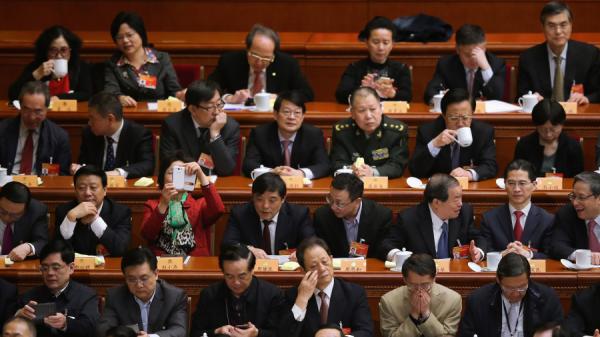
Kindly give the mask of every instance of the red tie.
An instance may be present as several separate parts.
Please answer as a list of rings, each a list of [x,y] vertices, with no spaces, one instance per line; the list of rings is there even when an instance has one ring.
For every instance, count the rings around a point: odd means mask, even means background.
[[[261,80],[261,77],[262,71],[254,71],[254,80],[253,84],[252,91],[253,96],[263,91],[263,84]]]
[[[28,175],[31,174],[33,161],[33,134],[34,130],[28,130],[28,135],[25,142],[21,155],[21,160],[19,173]]]
[[[321,299],[320,316],[321,320],[321,324],[327,324],[328,315],[328,311],[327,294],[323,291],[319,291],[319,295]]]
[[[11,226],[11,224],[6,224],[6,225],[3,236],[1,254],[6,255],[8,254],[12,251],[13,247],[13,240],[12,235],[13,237],[13,232]]]
[[[271,239],[269,225],[270,225],[272,221],[270,220],[263,220],[263,226],[264,224],[263,233],[263,249],[266,253],[268,255],[272,255],[271,244]]]
[[[290,142],[292,141],[288,140],[283,140],[282,142],[284,158],[284,165],[286,166],[290,166],[291,164],[291,154],[289,148]]]
[[[518,210],[514,212],[516,219],[514,229],[514,237],[516,241],[521,241],[523,230],[520,219],[521,217],[524,213],[522,211],[518,211]]]
[[[588,223],[588,235],[589,249],[593,252],[600,252],[600,244],[594,232],[594,228],[598,225],[597,224],[595,220],[590,220]]]

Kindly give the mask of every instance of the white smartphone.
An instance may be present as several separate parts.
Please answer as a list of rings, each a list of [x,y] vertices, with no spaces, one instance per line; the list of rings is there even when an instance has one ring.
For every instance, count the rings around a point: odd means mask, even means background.
[[[173,166],[173,183],[174,187],[178,190],[193,191],[195,187],[196,178],[196,174],[188,175],[185,174],[185,168],[182,166]]]

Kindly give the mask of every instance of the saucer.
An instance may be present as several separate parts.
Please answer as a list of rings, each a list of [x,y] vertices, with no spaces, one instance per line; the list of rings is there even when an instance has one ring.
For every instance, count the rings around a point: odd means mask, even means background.
[[[585,265],[578,265],[566,259],[561,259],[561,264],[567,268],[567,269],[580,271],[585,270],[589,270],[595,268],[600,267],[599,265],[591,265],[593,264]]]
[[[504,178],[498,178],[497,180],[496,178],[496,182],[495,180],[497,186],[501,189],[505,189],[505,183]]]
[[[419,179],[415,177],[410,177],[406,179],[406,181],[409,187],[416,189],[425,189],[426,185],[422,183],[423,182]]]

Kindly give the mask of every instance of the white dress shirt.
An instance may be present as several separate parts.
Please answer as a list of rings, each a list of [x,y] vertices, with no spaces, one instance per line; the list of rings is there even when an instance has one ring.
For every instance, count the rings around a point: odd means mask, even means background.
[[[98,209],[98,215],[89,226],[96,237],[100,239],[108,226],[105,222],[100,216],[101,211],[103,206],[103,203]],[[60,226],[60,230],[61,234],[65,240],[69,240],[73,236],[77,221],[73,222],[69,220],[66,215]]]
[[[292,308],[292,312],[295,319],[300,322],[303,321],[306,315],[306,310],[303,310],[295,304],[294,304]],[[322,290],[326,294],[327,304],[329,305],[331,300],[334,283],[335,278],[332,278],[332,281]],[[314,296],[316,300],[319,313],[321,306],[321,298],[318,294],[322,291],[315,287],[314,293],[313,297]]]

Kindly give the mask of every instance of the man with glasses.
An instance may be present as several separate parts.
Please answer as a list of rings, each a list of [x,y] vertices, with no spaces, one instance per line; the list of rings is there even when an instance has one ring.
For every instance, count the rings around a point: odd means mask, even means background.
[[[596,46],[570,39],[573,25],[573,15],[567,4],[559,1],[551,1],[544,6],[540,15],[541,22],[546,41],[524,51],[519,58],[518,85],[518,97],[531,92],[536,94],[539,100],[546,98],[552,98],[558,101],[571,101],[579,104],[596,103],[600,101],[600,87],[597,80],[600,68],[600,52]]]
[[[238,159],[240,132],[239,123],[229,116],[223,111],[224,103],[221,98],[218,84],[213,81],[195,81],[191,83],[186,92],[185,97],[186,108],[167,117],[162,124],[160,143],[160,157],[161,161],[178,150],[182,150],[184,154],[196,159],[206,174],[215,174],[221,176],[228,176],[234,174]]]
[[[330,156],[334,171],[346,167],[351,167],[354,174],[360,177],[369,176],[386,176],[390,178],[401,177],[408,160],[408,126],[404,123],[384,115],[380,97],[375,90],[369,87],[359,87],[353,91],[351,97],[349,98],[351,117],[337,122],[333,127],[332,134],[332,146]]]
[[[18,302],[18,310],[15,315],[35,322],[38,337],[87,337],[95,328],[99,318],[98,305],[98,299],[96,291],[76,281],[69,279],[75,269],[75,253],[69,244],[62,240],[54,240],[47,244],[40,253],[40,269],[44,284],[31,289],[21,295]],[[45,305],[43,313],[36,313],[38,306]],[[51,303],[55,306],[49,307]]]
[[[7,320],[2,326],[2,337],[36,337],[37,334],[35,326],[30,320],[25,319],[21,317],[15,316]]]
[[[231,246],[223,246],[219,258],[219,266],[223,274],[224,280],[213,284],[201,292],[196,309],[192,318],[191,337],[201,337],[205,332],[209,337],[226,335],[237,337],[275,337],[284,302],[281,291],[277,286],[254,276],[255,257],[245,245],[233,245]]]
[[[122,325],[135,327],[138,331],[138,337],[187,337],[188,316],[187,307],[187,296],[184,291],[158,278],[157,259],[148,248],[137,247],[127,252],[121,260],[121,270],[125,279],[125,284],[114,288],[108,289],[106,295],[106,304],[97,328],[98,336],[104,337],[109,329]]]
[[[535,330],[540,324],[553,321],[560,323],[563,319],[562,305],[556,293],[553,289],[542,284],[530,280],[530,266],[528,260],[523,256],[512,252],[505,255],[500,261],[496,274],[496,283],[483,286],[469,295],[466,305],[466,310],[459,328],[459,337],[471,337],[475,335],[482,337],[511,337],[532,336]]]
[[[50,98],[48,88],[44,83],[37,81],[25,83],[19,95],[20,109],[20,114],[13,118],[7,118],[0,122],[0,166],[7,169],[8,174],[42,175],[43,164],[58,164],[60,175],[68,175],[71,158],[71,147],[67,132],[53,122],[47,119],[47,110],[50,103]]]
[[[287,190],[284,182],[279,175],[270,172],[262,174],[252,183],[252,201],[244,204],[233,206],[223,238],[223,245],[242,244],[247,246],[256,258],[265,258],[269,255],[289,255],[300,243],[303,239],[315,235],[307,207],[288,203],[285,199]]]
[[[573,190],[568,196],[570,202],[559,209],[555,216],[552,239],[551,256],[556,259],[568,259],[575,262],[575,251],[578,249],[588,249],[592,251],[592,264],[600,265],[600,174],[593,172],[582,172],[574,177]]]
[[[314,224],[316,235],[324,240],[329,246],[334,257],[362,256],[370,258],[378,258],[385,261],[387,254],[382,243],[388,233],[392,219],[392,211],[372,200],[363,198],[364,184],[360,178],[352,174],[343,173],[335,176],[331,183],[329,193],[326,197],[327,205],[322,206],[315,211]],[[366,245],[367,251],[360,249]]]
[[[546,259],[551,245],[552,229],[554,216],[531,202],[531,196],[537,185],[535,169],[531,163],[521,158],[508,164],[504,176],[505,187],[508,199],[508,203],[483,213],[481,224],[481,234],[480,245],[485,252],[493,251],[506,253],[513,252],[520,254],[528,258]]]
[[[0,190],[0,254],[7,255],[13,261],[21,261],[28,257],[36,256],[46,244],[48,240],[48,207],[35,199],[31,198],[30,190],[24,184],[17,182],[8,182]]]
[[[304,94],[307,100],[312,101],[314,96],[311,88],[300,68],[298,61],[288,54],[280,51],[280,39],[278,34],[270,28],[255,23],[245,38],[246,51],[238,51],[225,53],[220,58],[217,66],[208,79],[217,81],[225,94],[223,98],[225,102],[235,104],[243,104],[257,93],[264,92],[275,94],[290,90],[299,90]]]
[[[306,111],[304,95],[299,91],[287,91],[280,94],[275,101],[273,116],[275,121],[252,129],[250,135],[243,163],[243,171],[246,176],[250,176],[252,170],[262,165],[273,169],[274,173],[284,176],[302,176],[311,179],[329,175],[330,171],[329,159],[325,150],[323,132],[319,129],[309,124],[303,123],[304,115]]]
[[[436,173],[446,173],[456,177],[466,177],[471,181],[485,180],[496,176],[497,171],[496,154],[496,149],[494,141],[494,130],[491,125],[473,119],[473,113],[475,106],[474,101],[470,99],[468,91],[460,88],[448,90],[441,101],[442,115],[433,121],[419,126],[417,132],[415,150],[410,162],[409,168],[412,175],[419,178],[427,178]],[[459,145],[457,129],[470,128],[472,142],[466,146]]]
[[[402,274],[405,285],[389,292],[382,296],[379,303],[380,325],[383,337],[420,336],[428,337],[443,336],[454,336],[457,332],[461,316],[462,302],[461,296],[457,292],[435,282],[436,272],[436,266],[432,257],[426,254],[413,254],[402,264]]]
[[[126,206],[117,203],[106,196],[107,186],[107,177],[105,172],[99,168],[92,165],[88,165],[80,168],[73,177],[73,181],[76,199],[56,207],[56,214],[55,233],[56,237],[65,239],[72,245],[77,253],[92,255],[99,255],[122,256],[126,251],[130,242],[131,222],[131,210]]]

